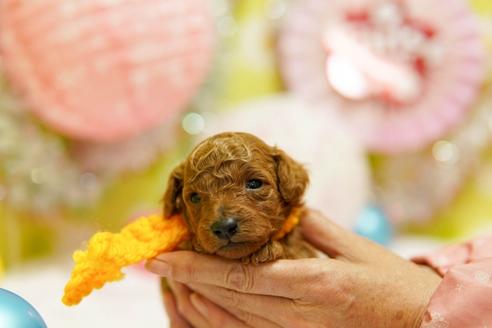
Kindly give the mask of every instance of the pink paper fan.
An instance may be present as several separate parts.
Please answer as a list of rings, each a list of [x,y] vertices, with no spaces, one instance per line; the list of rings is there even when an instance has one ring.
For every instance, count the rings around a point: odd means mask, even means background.
[[[204,0],[150,0],[146,1],[124,0],[89,0],[79,1],[49,0],[27,1],[6,0],[0,2],[0,49],[6,71],[13,83],[23,94],[35,113],[52,127],[72,137],[83,140],[113,142],[132,136],[162,123],[186,105],[204,78],[208,68],[213,50],[214,36],[213,21],[209,2]]]
[[[437,0],[331,0],[304,0],[297,2],[291,7],[280,34],[279,47],[283,75],[289,88],[308,99],[323,103],[326,107],[341,112],[370,149],[381,152],[393,153],[419,149],[451,130],[465,117],[482,81],[484,61],[482,45],[476,20],[463,0],[452,0],[444,2]]]
[[[256,135],[271,145],[277,145],[298,161],[305,164],[310,174],[310,184],[306,197],[307,205],[321,210],[331,218],[347,228],[353,227],[356,219],[369,200],[370,179],[369,172],[364,151],[361,145],[347,129],[345,124],[330,113],[318,108],[307,109],[310,105],[296,97],[281,95],[249,102],[237,107],[233,110],[206,119],[206,126],[202,138],[224,131],[239,131],[248,132]]]
[[[482,94],[479,104],[459,130],[445,139],[435,142],[430,150],[413,153],[387,157],[383,159],[375,173],[378,186],[378,200],[394,224],[415,223],[426,223],[440,211],[450,205],[460,191],[463,185],[472,174],[480,167],[481,155],[489,144],[491,135],[490,124],[492,116],[492,95],[490,88]],[[487,184],[488,179],[478,179],[483,181]]]

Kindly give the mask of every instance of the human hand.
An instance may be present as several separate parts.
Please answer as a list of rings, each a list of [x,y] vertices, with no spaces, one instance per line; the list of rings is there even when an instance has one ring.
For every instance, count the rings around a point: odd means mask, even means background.
[[[209,300],[195,293],[183,284],[173,281],[169,281],[167,288],[163,290],[163,297],[164,305],[168,314],[171,328],[209,328],[214,327],[233,328],[248,328],[248,326]],[[213,326],[209,322],[208,313],[213,313]]]
[[[168,306],[168,311],[173,321],[191,325],[198,328],[227,327],[358,327],[419,327],[429,300],[440,282],[440,277],[433,272],[401,258],[389,251],[336,225],[317,212],[310,211],[302,221],[302,227],[305,238],[330,258],[290,260],[281,260],[258,266],[249,266],[236,262],[186,251],[163,254],[148,262],[147,267],[151,271],[169,278],[176,300],[168,292],[165,297],[169,300],[176,301],[178,310]],[[188,327],[177,323],[175,327]]]

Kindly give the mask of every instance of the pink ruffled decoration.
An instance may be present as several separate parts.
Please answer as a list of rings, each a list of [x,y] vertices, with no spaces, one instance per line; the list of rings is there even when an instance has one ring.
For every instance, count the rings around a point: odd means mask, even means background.
[[[204,78],[209,66],[214,44],[214,26],[209,2],[205,0],[86,0],[82,1],[48,0],[27,1],[5,0],[0,2],[0,49],[4,66],[13,83],[23,94],[35,113],[52,127],[74,138],[99,142],[112,142],[127,138],[161,124],[186,105]]]
[[[323,103],[327,108],[341,112],[371,150],[387,153],[394,153],[419,149],[442,136],[458,125],[466,115],[475,97],[483,79],[484,67],[484,56],[477,21],[463,0],[401,0],[397,1],[379,0],[302,0],[295,3],[290,9],[280,36],[279,45],[283,75],[289,88],[308,99]]]
[[[455,198],[468,178],[480,168],[481,156],[490,143],[492,132],[489,125],[492,120],[492,91],[488,88],[483,92],[480,100],[474,110],[456,132],[447,136],[445,140],[436,141],[430,150],[395,156],[387,156],[378,164],[378,168],[375,173],[377,184],[377,198],[394,224],[415,223],[426,223],[430,220],[441,210],[446,208]],[[488,188],[488,180],[483,178],[478,181],[484,181],[482,188]]]

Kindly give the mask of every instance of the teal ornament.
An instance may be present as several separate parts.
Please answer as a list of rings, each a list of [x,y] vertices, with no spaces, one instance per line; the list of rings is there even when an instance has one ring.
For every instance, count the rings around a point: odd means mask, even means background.
[[[383,245],[387,245],[391,241],[393,233],[393,228],[382,209],[377,206],[372,205],[366,207],[362,212],[356,222],[354,230],[357,234]]]
[[[46,324],[36,309],[25,300],[19,296],[7,290],[0,288],[0,328],[47,328]]]

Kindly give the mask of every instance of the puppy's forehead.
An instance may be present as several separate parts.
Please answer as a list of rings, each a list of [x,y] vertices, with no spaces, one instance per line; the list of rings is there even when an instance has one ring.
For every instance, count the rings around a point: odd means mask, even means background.
[[[271,152],[271,148],[258,138],[250,134],[244,133],[234,133],[230,132],[216,135],[203,141],[192,151],[187,160],[185,170],[189,178],[193,179],[203,171],[217,170],[226,163],[236,162],[237,163],[250,163],[270,157]]]

